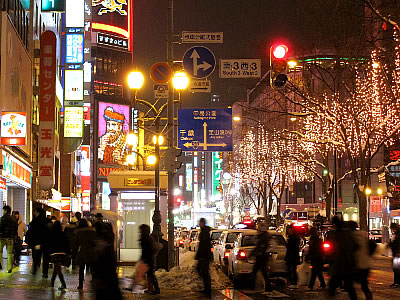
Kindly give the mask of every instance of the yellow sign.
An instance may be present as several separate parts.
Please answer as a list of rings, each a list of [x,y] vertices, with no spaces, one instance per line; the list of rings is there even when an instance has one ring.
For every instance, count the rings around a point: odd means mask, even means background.
[[[149,186],[153,185],[153,178],[125,178],[125,186]]]
[[[83,133],[83,107],[64,107],[64,137],[82,137]]]

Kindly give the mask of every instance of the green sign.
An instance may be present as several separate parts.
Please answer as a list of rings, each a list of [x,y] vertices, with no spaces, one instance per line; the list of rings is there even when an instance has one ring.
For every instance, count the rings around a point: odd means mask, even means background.
[[[213,174],[213,178],[212,183],[213,181],[213,190],[212,194],[213,196],[220,195],[219,187],[220,187],[221,174],[223,170],[222,169],[223,159],[219,157],[219,152],[212,152],[212,164]]]
[[[68,1],[66,0],[42,0],[41,3],[42,11],[45,12],[51,12],[55,11],[57,12],[61,12],[65,11],[65,1]]]

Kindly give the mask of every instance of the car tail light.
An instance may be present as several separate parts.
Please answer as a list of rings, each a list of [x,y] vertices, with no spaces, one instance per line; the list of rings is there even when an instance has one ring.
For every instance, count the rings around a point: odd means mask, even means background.
[[[230,253],[231,252],[227,251],[224,253],[224,257],[227,258],[228,258]]]
[[[214,248],[211,248],[211,252],[215,251],[214,250]]]
[[[184,244],[184,241],[182,240],[179,241],[180,244]]]
[[[237,255],[237,259],[240,260],[246,260],[247,258],[247,256],[245,252],[246,251],[240,250]]]
[[[324,243],[323,244],[323,249],[326,253],[327,252],[331,250],[331,244],[326,242]]]

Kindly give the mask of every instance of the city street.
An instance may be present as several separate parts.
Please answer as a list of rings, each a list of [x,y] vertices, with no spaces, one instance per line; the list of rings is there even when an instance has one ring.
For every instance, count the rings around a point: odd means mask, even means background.
[[[57,289],[60,283],[56,280],[55,288],[49,287],[49,279],[42,278],[40,272],[35,275],[30,274],[30,257],[23,256],[23,260],[19,268],[14,269],[13,273],[9,274],[3,270],[0,274],[0,299],[11,299],[15,300],[36,299],[80,299],[82,300],[91,299],[92,295],[90,291],[90,282],[86,279],[83,292],[79,292],[76,288],[78,284],[78,270],[64,269],[64,273],[67,285],[67,289],[62,292]],[[400,296],[400,289],[388,289],[393,279],[393,274],[391,270],[391,259],[382,256],[374,259],[374,269],[371,276],[370,283],[370,287],[373,293],[374,299],[395,299]],[[224,290],[213,290],[212,299],[222,300],[237,299],[245,300],[248,299],[269,299],[259,291],[249,290],[250,283],[244,283],[238,292],[232,288],[227,288]],[[186,292],[182,296],[182,291],[169,289],[161,289],[161,294],[157,296],[153,296],[145,294],[141,295],[123,292],[125,299],[207,299],[196,291]],[[296,290],[291,290],[279,286],[279,282],[276,282],[275,289],[279,291],[283,294],[281,298],[292,299],[326,299],[327,296],[324,291],[319,291],[307,292],[307,287],[303,286]],[[121,279],[134,273],[134,267],[118,267],[118,275]],[[340,291],[335,299],[348,299],[347,293]],[[355,284],[360,299],[364,298],[358,284]],[[318,280],[315,286],[318,287]]]

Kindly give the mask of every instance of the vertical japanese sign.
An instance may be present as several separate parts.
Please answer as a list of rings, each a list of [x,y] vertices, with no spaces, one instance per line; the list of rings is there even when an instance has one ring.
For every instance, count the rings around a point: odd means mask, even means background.
[[[221,176],[222,170],[222,166],[223,160],[220,156],[219,152],[213,152],[212,155],[213,178],[213,190],[212,194],[213,196],[220,195],[220,191],[219,191]]]
[[[38,155],[39,165],[39,187],[43,190],[50,190],[54,184],[54,150],[55,106],[56,63],[56,35],[51,31],[46,31],[41,35],[40,80],[39,99],[40,111],[39,116],[40,120],[39,131],[39,151]]]

